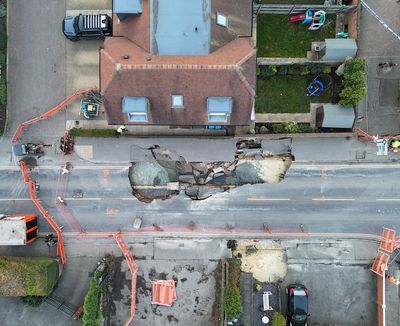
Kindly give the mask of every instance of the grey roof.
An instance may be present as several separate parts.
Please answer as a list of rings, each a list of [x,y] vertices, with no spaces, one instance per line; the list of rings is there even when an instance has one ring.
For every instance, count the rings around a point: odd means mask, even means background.
[[[232,111],[232,98],[230,97],[208,97],[207,100],[207,109],[209,113],[231,113]]]
[[[116,14],[136,14],[141,13],[143,9],[143,5],[142,0],[113,0],[113,12]]]
[[[145,97],[132,97],[125,96],[122,100],[122,110],[124,113],[133,112],[147,112],[147,98]]]
[[[24,217],[18,218],[19,217],[7,218],[7,217],[0,220],[0,245],[26,245],[26,223]]]
[[[353,127],[355,116],[354,108],[350,106],[343,106],[331,104],[323,104],[324,118],[323,117],[322,128],[335,128],[350,129]]]
[[[348,57],[355,57],[357,50],[357,45],[355,39],[341,39],[325,39],[325,54],[323,57],[324,60],[329,60],[344,61]]]
[[[210,26],[211,0],[151,0],[150,5],[150,51],[155,54],[164,55],[207,55],[210,51]]]

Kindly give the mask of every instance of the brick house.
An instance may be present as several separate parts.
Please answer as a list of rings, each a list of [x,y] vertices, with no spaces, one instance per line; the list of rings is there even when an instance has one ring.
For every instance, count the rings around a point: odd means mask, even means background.
[[[125,124],[194,127],[198,125],[202,127],[220,125],[231,126],[248,125],[251,121],[255,93],[256,75],[256,52],[252,39],[252,0],[113,0],[113,36],[106,39],[100,51],[100,90],[105,99],[104,104],[109,125]]]

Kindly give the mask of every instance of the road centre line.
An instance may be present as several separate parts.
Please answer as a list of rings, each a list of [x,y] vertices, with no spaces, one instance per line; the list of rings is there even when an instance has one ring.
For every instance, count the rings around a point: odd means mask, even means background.
[[[400,198],[377,198],[376,201],[396,201],[394,202],[400,201]]]
[[[65,200],[70,201],[94,201],[92,200],[99,201],[103,199],[103,198],[98,197],[92,198],[77,198],[72,197],[68,198],[64,198]]]
[[[31,199],[29,198],[0,198],[0,201],[31,201]]]

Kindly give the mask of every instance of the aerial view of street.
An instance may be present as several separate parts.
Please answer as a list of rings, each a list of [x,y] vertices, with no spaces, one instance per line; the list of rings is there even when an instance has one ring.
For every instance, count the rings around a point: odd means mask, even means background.
[[[400,326],[400,83],[400,1],[389,0],[0,0],[0,313],[2,326],[129,326],[191,325],[196,326]]]

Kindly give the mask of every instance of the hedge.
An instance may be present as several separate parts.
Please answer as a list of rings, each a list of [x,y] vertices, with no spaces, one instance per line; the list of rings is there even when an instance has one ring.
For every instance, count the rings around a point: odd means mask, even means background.
[[[240,291],[238,287],[234,285],[228,287],[225,291],[224,308],[228,318],[228,320],[234,319],[234,318],[239,316],[241,312],[241,298]]]
[[[83,305],[84,314],[82,319],[83,323],[83,326],[98,326],[102,318],[100,304],[100,300],[101,288],[99,284],[98,285],[100,273],[95,271],[94,275],[90,281],[90,285],[87,293],[84,300],[84,307]]]

